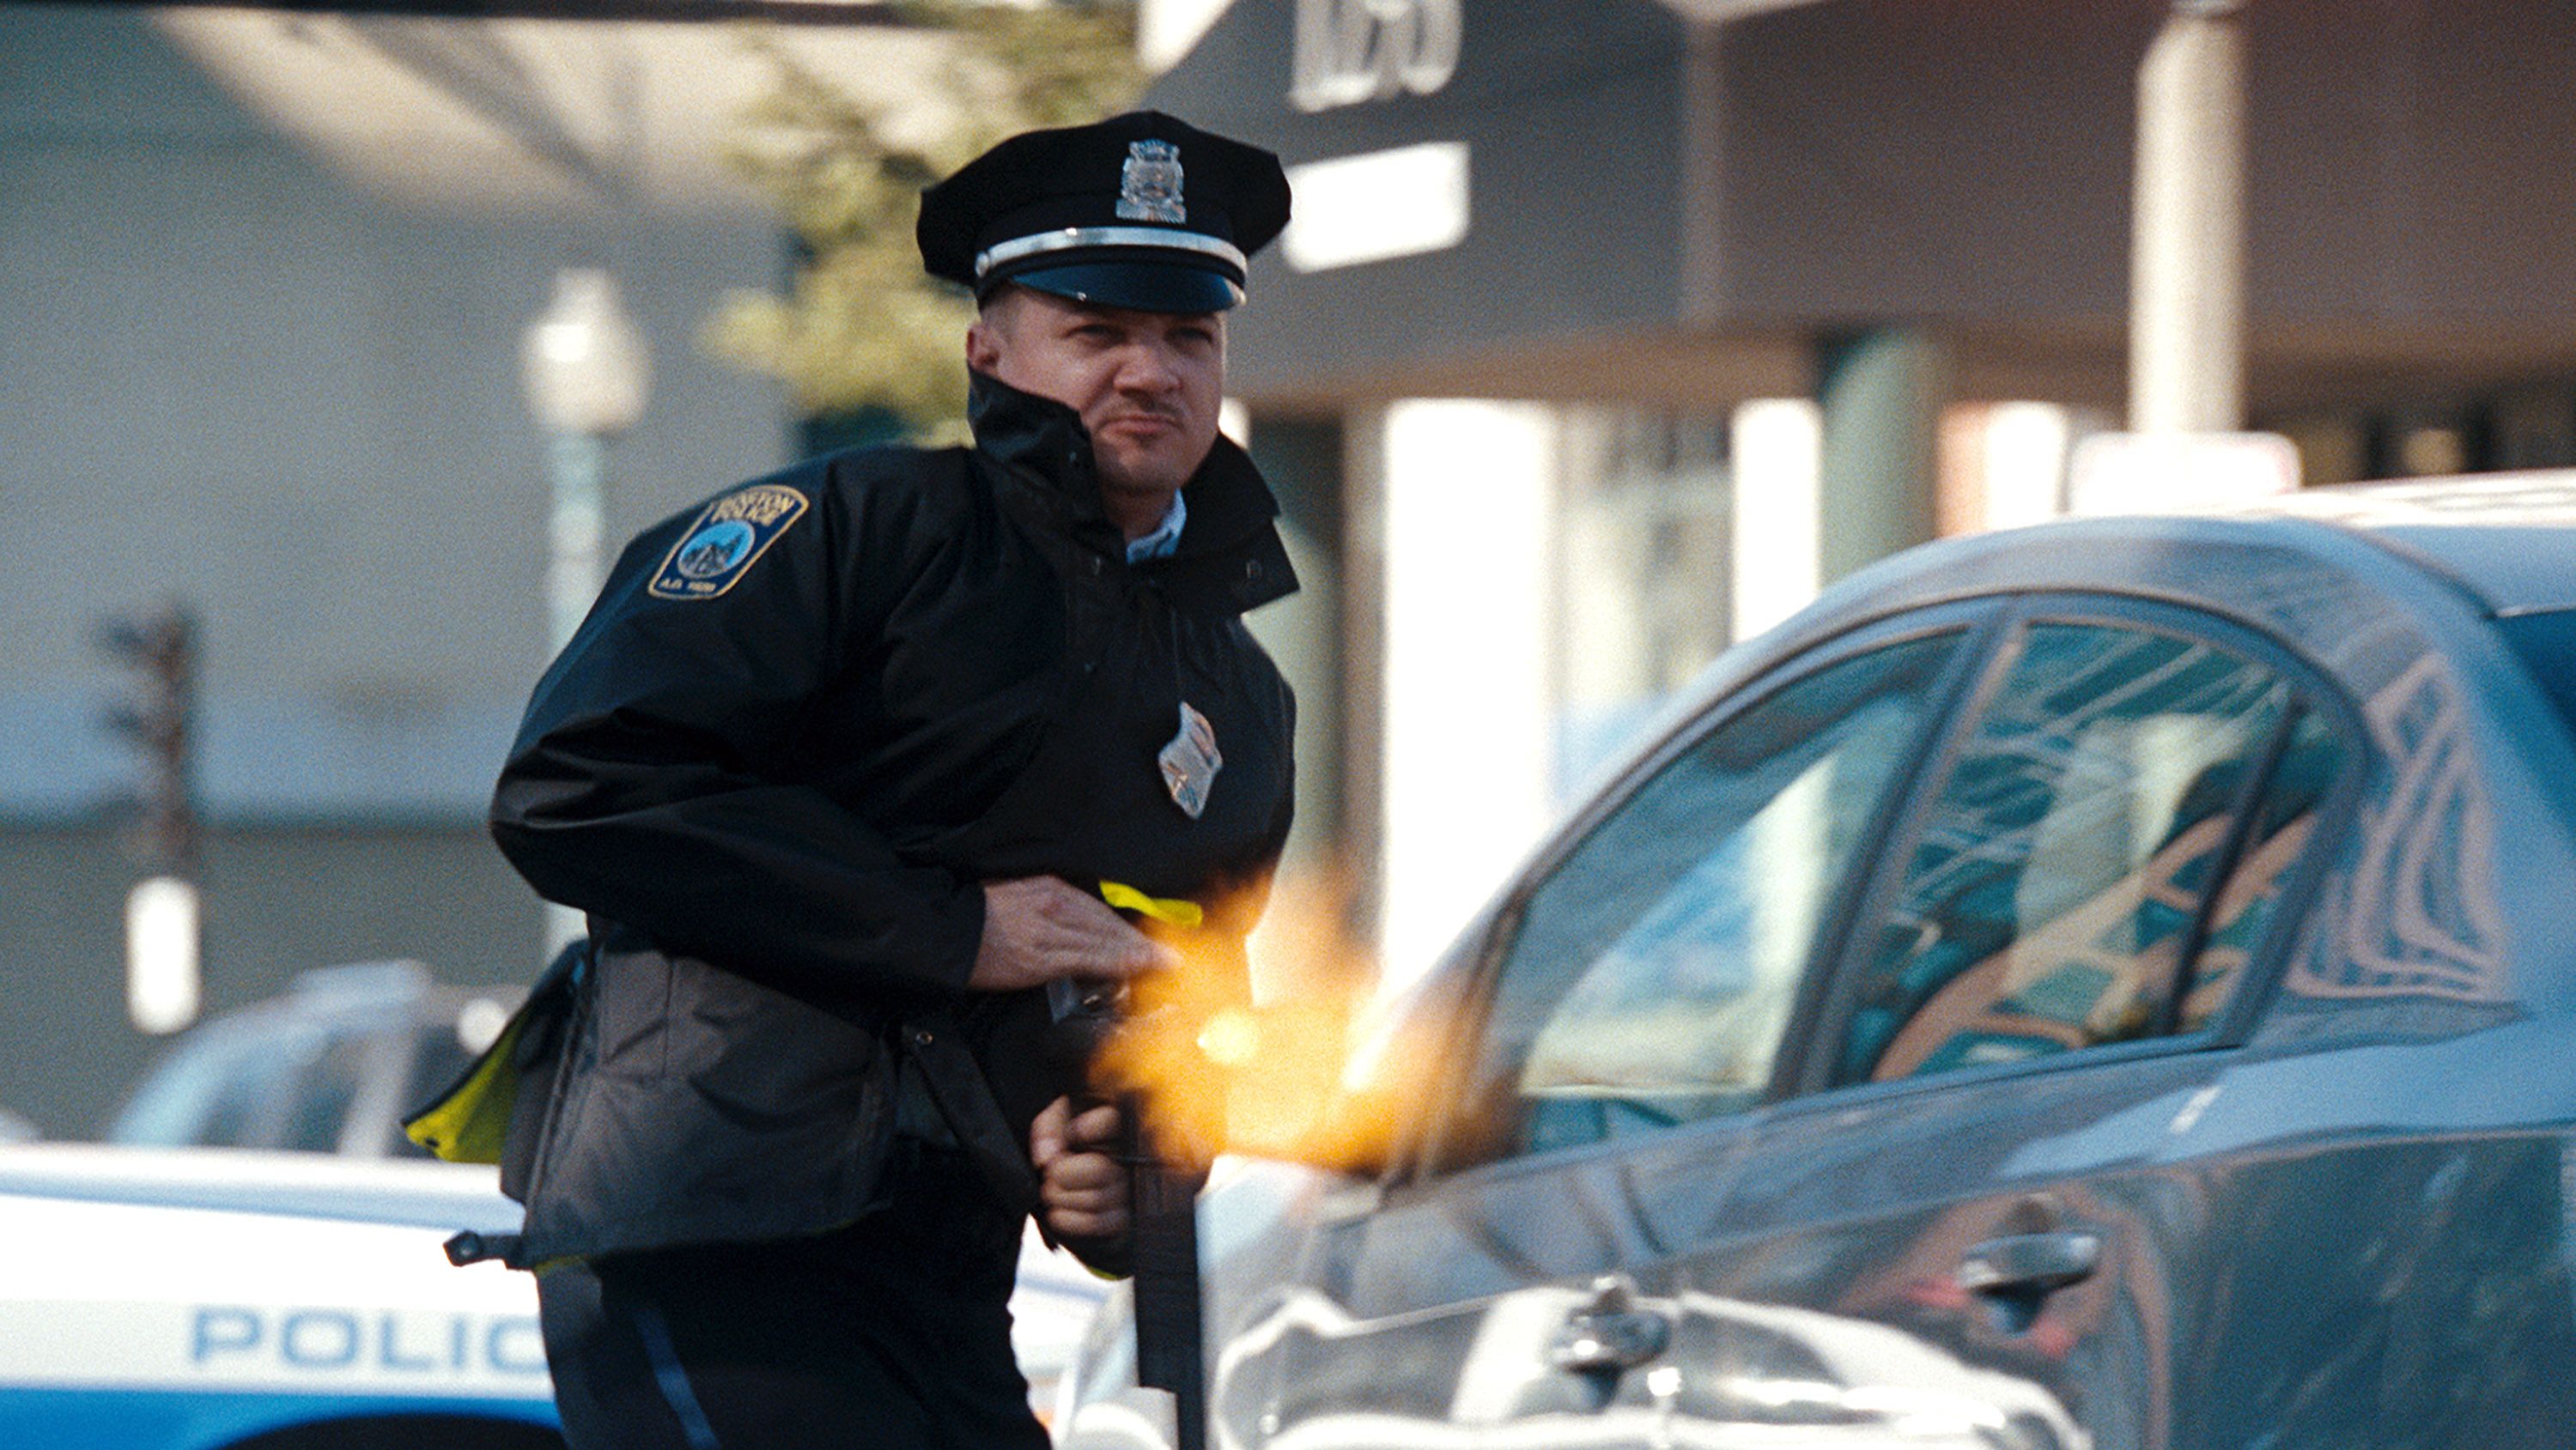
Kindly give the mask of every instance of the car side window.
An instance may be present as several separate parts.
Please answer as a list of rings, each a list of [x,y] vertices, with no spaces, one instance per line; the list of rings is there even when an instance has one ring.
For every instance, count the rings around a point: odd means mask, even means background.
[[[2229,996],[2238,975],[2267,933],[2296,863],[2303,857],[2328,791],[2351,760],[2343,736],[2314,711],[2301,711],[2293,722],[2279,759],[2268,775],[2234,868],[2212,908],[2204,946],[2196,956],[2176,1014],[2178,1031],[2189,1032],[2205,1028]]]
[[[176,1135],[154,1141],[265,1148],[279,1146],[295,1085],[309,1060],[323,1045],[321,1038],[308,1030],[245,1039],[199,1057],[190,1076],[201,1084],[195,1118]],[[183,1107],[193,1098],[184,1088],[175,1096]]]
[[[1685,747],[1599,823],[1531,893],[1496,971],[1478,1064],[1493,1121],[1480,1125],[1480,1156],[1543,1151],[1737,1111],[1761,1098],[1819,930],[1879,805],[1916,747],[1945,668],[1964,636],[1955,630],[1892,644],[1842,659],[1786,684]]]
[[[1848,1083],[1927,1074],[2194,1029],[2213,1015],[2269,920],[2343,750],[2326,721],[2300,710],[2279,671],[2206,641],[2122,624],[2038,623],[2028,626],[1924,814],[1892,897],[1858,938],[1861,975],[1832,1078]]]
[[[339,1151],[351,1111],[380,1046],[364,1031],[331,1034],[304,1066],[287,1106],[277,1146],[291,1150],[329,1153]]]

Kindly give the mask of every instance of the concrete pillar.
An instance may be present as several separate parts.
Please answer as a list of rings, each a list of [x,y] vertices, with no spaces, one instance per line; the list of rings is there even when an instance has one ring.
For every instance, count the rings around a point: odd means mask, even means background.
[[[1757,399],[1738,406],[1731,419],[1729,445],[1732,479],[1729,625],[1733,641],[1747,640],[1782,622],[1814,598],[1820,586],[1819,409],[1811,399]]]
[[[1924,329],[1896,326],[1828,336],[1818,344],[1816,398],[1821,411],[1819,577],[1827,585],[1869,563],[1934,537],[1938,423],[1949,389],[1950,363],[1947,345]]]
[[[1472,399],[1410,399],[1389,405],[1378,430],[1380,576],[1378,925],[1384,983],[1396,989],[1428,967],[1552,822],[1557,690],[1551,648],[1557,617],[1552,563],[1561,437],[1558,414],[1540,405]]]
[[[2130,330],[2130,429],[2139,432],[2230,432],[2243,427],[2244,360],[2244,42],[2237,0],[2179,0],[2140,66],[2134,190]]]
[[[1299,704],[1296,731],[1296,820],[1288,848],[1294,865],[1303,870],[1342,859],[1347,848],[1343,822],[1344,682],[1351,677],[1344,638],[1344,429],[1340,422],[1264,418],[1252,432],[1248,448],[1282,506],[1277,524],[1300,582],[1299,592],[1247,616],[1247,625],[1290,682]]]

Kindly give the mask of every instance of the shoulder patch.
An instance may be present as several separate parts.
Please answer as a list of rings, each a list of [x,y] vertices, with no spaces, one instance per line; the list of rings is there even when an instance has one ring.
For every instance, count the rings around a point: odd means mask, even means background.
[[[809,502],[801,492],[783,486],[762,484],[744,488],[712,501],[677,542],[652,579],[647,593],[664,599],[697,600],[718,597],[731,588],[778,537],[808,510]]]

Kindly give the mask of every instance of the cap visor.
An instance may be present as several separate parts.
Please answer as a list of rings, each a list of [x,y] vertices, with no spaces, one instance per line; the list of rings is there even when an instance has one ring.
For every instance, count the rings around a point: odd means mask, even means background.
[[[997,279],[1069,299],[1123,309],[1168,313],[1204,313],[1228,310],[1243,301],[1243,292],[1226,277],[1201,268],[1167,263],[1092,262],[1022,271]]]

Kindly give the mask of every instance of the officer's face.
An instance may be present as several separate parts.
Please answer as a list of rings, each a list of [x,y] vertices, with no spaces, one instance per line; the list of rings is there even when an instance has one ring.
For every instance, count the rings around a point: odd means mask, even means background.
[[[1182,485],[1204,460],[1215,437],[1224,381],[1225,331],[1223,314],[1165,314],[1096,306],[1016,287],[990,303],[967,337],[969,365],[1017,388],[1075,408],[1092,439],[1100,482],[1110,494],[1165,495]]]

